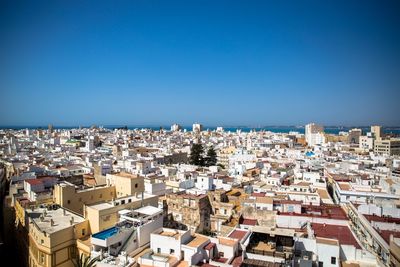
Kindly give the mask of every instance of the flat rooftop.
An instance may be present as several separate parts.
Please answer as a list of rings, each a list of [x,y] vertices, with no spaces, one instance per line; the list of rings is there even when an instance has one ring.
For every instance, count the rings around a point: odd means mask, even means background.
[[[321,199],[327,199],[331,200],[331,198],[327,190],[325,189],[318,188],[317,191]]]
[[[254,226],[257,225],[257,220],[255,219],[250,219],[241,217],[239,220],[239,224]]]
[[[252,229],[253,232],[258,233],[268,234],[273,235],[277,235],[291,237],[295,236],[295,230],[293,229],[280,228],[270,229],[269,227],[261,226],[254,226]]]
[[[372,221],[378,222],[382,222],[391,223],[400,224],[400,218],[385,217],[381,217],[376,215],[371,215],[363,214],[363,216],[370,222],[374,222]]]
[[[239,241],[236,239],[228,238],[220,237],[218,239],[220,244],[223,245],[232,247]]]
[[[84,221],[85,219],[79,215],[75,214],[63,209],[64,208],[59,208],[55,210],[48,210],[45,208],[36,208],[32,211],[31,209],[26,209],[27,214],[32,221],[36,224],[40,231],[50,234],[54,233],[67,228],[71,227],[71,218],[73,218],[73,222],[72,225],[75,225]],[[40,219],[41,215],[45,215],[43,221]],[[51,220],[53,220],[53,225],[51,224]],[[65,210],[65,215],[63,214]]]
[[[317,237],[316,240],[317,243],[321,243],[323,244],[330,245],[339,246],[339,244],[338,240],[334,239],[327,238]]]
[[[156,207],[150,206],[146,206],[142,207],[138,209],[134,210],[134,212],[135,212],[151,216],[152,215],[154,215],[158,213],[162,212],[162,209]]]
[[[380,236],[384,239],[387,244],[390,244],[390,238],[391,234],[394,238],[400,238],[400,233],[399,231],[385,230],[375,229]]]
[[[159,235],[168,237],[172,237],[176,239],[178,239],[181,235],[182,234],[178,231],[176,231],[170,230],[172,231],[164,230],[157,235]]]
[[[199,235],[195,235],[193,239],[188,243],[185,245],[196,248],[203,244],[209,240],[210,239],[204,236]]]
[[[112,174],[112,175],[121,177],[125,178],[134,179],[140,178],[140,176],[124,172],[119,172],[121,173]]]
[[[316,238],[323,237],[321,238],[326,238],[338,240],[339,244],[350,245],[354,245],[356,248],[361,249],[360,245],[359,244],[351,231],[348,226],[338,225],[332,225],[324,224],[312,223],[311,227],[314,231]]]
[[[337,219],[340,220],[346,220],[348,219],[346,214],[344,210],[338,205],[332,204],[323,204],[319,206],[306,205],[302,205],[302,212],[301,214],[297,214],[285,212],[280,212],[279,215],[302,216],[309,217]]]
[[[230,233],[228,237],[232,238],[237,239],[240,241],[241,240],[245,237],[248,232],[249,231],[236,229]]]
[[[115,203],[119,203],[119,206],[124,205],[124,204],[121,204],[121,201],[125,200],[125,204],[127,204],[137,201],[143,200],[142,199],[142,195],[140,194],[137,196],[133,196],[135,195],[114,199]],[[86,205],[89,207],[98,210],[103,210],[111,208],[115,206],[118,206],[113,204],[113,201],[104,201],[106,202],[95,203],[97,204]],[[155,195],[147,194],[148,193],[143,193],[143,199],[152,198],[150,197],[155,197]],[[131,202],[128,202],[129,199],[131,199]]]

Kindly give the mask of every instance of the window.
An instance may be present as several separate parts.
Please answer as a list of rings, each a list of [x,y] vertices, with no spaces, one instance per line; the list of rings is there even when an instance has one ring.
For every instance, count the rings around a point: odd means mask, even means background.
[[[67,200],[67,204],[70,204],[72,202],[69,200]]]
[[[45,262],[45,256],[43,252],[40,252],[40,261],[43,265]]]
[[[100,194],[100,198],[102,198],[102,194]]]
[[[157,248],[157,253],[161,253],[161,248]]]
[[[174,254],[175,250],[174,252],[174,249],[170,249],[170,254]]]
[[[136,188],[138,188],[138,184],[136,182],[135,187]]]
[[[85,229],[83,227],[82,232],[81,230],[83,237],[85,234]]]
[[[122,205],[125,204],[125,200],[121,200],[121,203]]]
[[[132,199],[128,199],[128,203],[131,203]]]
[[[331,264],[336,264],[336,257],[331,257]]]

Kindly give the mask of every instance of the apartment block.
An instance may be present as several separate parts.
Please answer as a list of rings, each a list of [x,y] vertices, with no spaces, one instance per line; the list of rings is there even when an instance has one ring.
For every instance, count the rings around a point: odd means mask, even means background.
[[[115,186],[106,186],[92,187],[81,189],[74,185],[67,182],[63,182],[54,186],[53,198],[55,203],[67,209],[82,215],[84,214],[84,205],[88,205],[99,202],[104,201],[109,201],[116,197],[116,190]]]
[[[384,139],[376,140],[374,144],[374,152],[378,154],[385,155],[400,155],[400,139],[390,138],[392,139]]]

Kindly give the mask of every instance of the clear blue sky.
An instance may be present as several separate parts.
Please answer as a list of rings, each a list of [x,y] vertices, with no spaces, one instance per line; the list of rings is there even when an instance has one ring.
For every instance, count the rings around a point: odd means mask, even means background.
[[[57,125],[124,124],[166,125],[176,122],[186,125],[196,121],[208,125],[298,125],[313,121],[329,125],[400,125],[400,1],[154,1],[148,0],[126,1],[2,1],[0,3],[0,125]]]

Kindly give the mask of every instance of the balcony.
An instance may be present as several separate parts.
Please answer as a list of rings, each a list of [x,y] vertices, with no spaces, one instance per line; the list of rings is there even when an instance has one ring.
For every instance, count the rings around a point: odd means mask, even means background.
[[[135,230],[134,224],[127,221],[123,221],[125,222],[119,223],[113,227],[109,228],[97,233],[92,235],[91,243],[94,245],[96,251],[107,249],[110,253],[118,250],[119,246],[120,248],[124,242]]]

